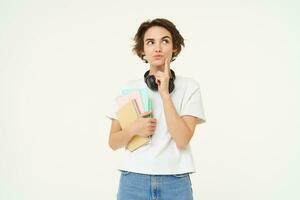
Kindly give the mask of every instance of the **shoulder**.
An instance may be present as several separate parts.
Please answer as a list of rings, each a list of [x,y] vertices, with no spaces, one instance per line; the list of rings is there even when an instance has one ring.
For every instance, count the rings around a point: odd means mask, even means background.
[[[188,77],[180,76],[176,76],[175,82],[176,86],[177,88],[177,86],[183,89],[183,88],[186,89],[191,90],[195,90],[200,88],[199,82],[192,78]]]
[[[144,80],[142,79],[133,79],[135,80],[130,80],[124,83],[123,87],[122,87],[123,89],[132,88],[139,88],[144,86]]]

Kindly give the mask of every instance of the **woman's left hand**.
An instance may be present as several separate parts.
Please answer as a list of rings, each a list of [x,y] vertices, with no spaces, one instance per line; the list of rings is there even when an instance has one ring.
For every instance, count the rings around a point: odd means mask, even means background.
[[[168,58],[165,59],[165,64],[164,71],[158,71],[154,74],[156,79],[156,82],[158,86],[158,92],[160,93],[161,97],[166,96],[164,95],[169,95],[169,88],[170,70],[170,59]]]

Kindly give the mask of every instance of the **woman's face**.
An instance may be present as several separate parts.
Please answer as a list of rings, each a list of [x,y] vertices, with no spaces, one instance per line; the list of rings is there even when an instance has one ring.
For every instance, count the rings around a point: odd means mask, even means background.
[[[144,51],[145,57],[149,64],[156,67],[164,66],[165,60],[165,59],[169,59],[170,60],[172,56],[172,53],[176,51],[174,49],[173,51],[173,46],[171,33],[166,29],[162,27],[158,26],[153,26],[146,31],[144,35]]]

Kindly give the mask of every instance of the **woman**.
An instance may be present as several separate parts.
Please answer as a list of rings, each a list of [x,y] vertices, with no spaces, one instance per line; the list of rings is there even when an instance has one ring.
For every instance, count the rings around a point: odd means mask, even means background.
[[[188,200],[193,199],[191,182],[189,174],[195,172],[192,154],[189,143],[194,133],[196,125],[205,121],[199,85],[196,81],[186,77],[176,76],[174,71],[170,69],[170,64],[179,54],[184,44],[184,40],[173,23],[166,19],[159,18],[151,21],[142,22],[134,38],[135,44],[133,50],[142,60],[149,64],[150,69],[144,74],[144,78],[127,82],[124,88],[147,88],[150,99],[153,105],[152,117],[144,117],[150,114],[149,112],[144,113],[137,119],[127,129],[122,129],[114,111],[107,116],[113,120],[112,121],[109,139],[109,145],[114,150],[125,147],[134,135],[146,136],[152,136],[151,143],[143,146],[133,152],[129,151],[125,148],[124,155],[124,161],[119,169],[121,173],[118,192],[118,200],[146,200],[150,199],[175,200]]]

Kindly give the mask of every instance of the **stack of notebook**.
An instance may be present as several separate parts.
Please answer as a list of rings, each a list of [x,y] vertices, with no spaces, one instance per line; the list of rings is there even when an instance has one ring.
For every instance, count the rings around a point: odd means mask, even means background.
[[[146,89],[124,89],[126,90],[122,90],[121,96],[117,97],[117,102],[118,106],[117,117],[119,121],[122,128],[123,129],[127,127],[132,123],[139,117],[141,113],[148,112],[152,110],[152,104],[150,100]],[[135,135],[130,141],[127,146],[126,148],[131,151],[133,151],[144,145],[149,143],[151,141],[151,137],[144,137],[137,135]],[[152,118],[152,114],[148,116]]]

